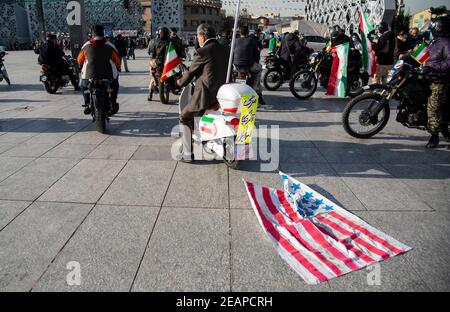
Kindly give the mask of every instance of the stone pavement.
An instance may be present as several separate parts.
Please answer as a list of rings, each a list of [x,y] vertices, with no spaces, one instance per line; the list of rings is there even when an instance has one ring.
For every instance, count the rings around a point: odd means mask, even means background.
[[[146,101],[148,79],[147,60],[143,51],[139,51],[136,61],[129,61],[131,73],[121,75],[120,110],[108,126],[108,136],[97,133],[90,119],[82,114],[80,95],[68,87],[55,95],[46,94],[38,80],[40,69],[32,52],[11,52],[5,59],[14,86],[0,85],[0,291],[365,291],[449,291],[450,229],[450,151],[445,142],[440,149],[429,151],[423,148],[427,138],[426,132],[404,128],[392,119],[384,131],[370,140],[357,140],[346,135],[339,120],[346,100],[326,98],[321,91],[308,101],[298,101],[285,89],[266,93],[267,106],[258,114],[258,125],[279,125],[280,140],[272,142],[273,147],[279,146],[280,157],[279,168],[297,178],[393,237],[414,248],[411,252],[381,263],[381,285],[367,285],[369,270],[364,269],[313,287],[304,283],[278,255],[258,224],[244,190],[242,178],[273,187],[282,187],[277,171],[261,172],[259,161],[244,162],[240,171],[230,170],[221,162],[178,163],[170,158],[170,149],[174,139],[170,137],[171,128],[177,124],[176,98],[168,105]],[[81,286],[69,286],[65,279],[72,269],[66,265],[72,261],[79,262],[81,271]]]

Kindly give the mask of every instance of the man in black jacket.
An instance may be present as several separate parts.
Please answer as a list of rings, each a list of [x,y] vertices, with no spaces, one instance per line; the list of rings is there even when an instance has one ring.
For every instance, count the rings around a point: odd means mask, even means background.
[[[76,91],[81,91],[76,78],[66,61],[64,59],[65,53],[58,44],[57,36],[53,34],[49,34],[46,41],[39,49],[39,55],[38,60],[39,64],[45,64],[49,66],[53,67],[62,75],[68,75]]]
[[[387,23],[383,22],[377,28],[379,35],[378,39],[373,46],[377,59],[377,68],[375,78],[376,83],[380,84],[384,84],[387,82],[387,78],[388,74],[391,69],[394,62],[394,52],[396,44],[395,41],[395,36],[393,32],[389,30]]]
[[[121,34],[118,34],[115,41],[114,40],[114,45],[115,45],[119,53],[119,55],[121,58],[123,65],[124,63],[124,68],[126,72],[129,72],[127,61],[127,55],[128,55],[127,51],[127,47],[128,45],[126,41]]]
[[[237,68],[241,68],[245,67],[249,68],[252,78],[252,87],[259,96],[259,104],[264,105],[265,103],[262,96],[261,82],[262,70],[262,66],[260,63],[260,52],[258,48],[256,40],[252,39],[249,35],[249,31],[247,26],[243,26],[240,30],[240,38],[237,38],[235,44],[233,65]]]

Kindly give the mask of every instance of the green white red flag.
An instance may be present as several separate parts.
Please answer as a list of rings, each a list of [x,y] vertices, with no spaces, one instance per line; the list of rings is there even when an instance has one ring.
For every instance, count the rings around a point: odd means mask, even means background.
[[[368,76],[373,76],[376,72],[376,58],[375,53],[372,48],[372,44],[368,38],[368,34],[374,29],[373,25],[369,23],[367,17],[360,7],[360,33],[362,44],[362,54],[363,64],[364,70],[370,75]]]
[[[170,41],[166,55],[166,57],[163,71],[161,79],[161,81],[163,81],[179,72],[177,70],[181,63],[180,59],[177,54],[175,48],[172,41],[171,43]]]
[[[417,47],[412,54],[412,56],[418,63],[423,64],[430,56],[430,54],[425,42],[421,42],[423,43]]]
[[[332,95],[342,97],[346,97],[347,79],[348,56],[349,52],[349,44],[350,43],[346,42],[335,47],[335,54],[331,70],[327,91],[327,95]]]

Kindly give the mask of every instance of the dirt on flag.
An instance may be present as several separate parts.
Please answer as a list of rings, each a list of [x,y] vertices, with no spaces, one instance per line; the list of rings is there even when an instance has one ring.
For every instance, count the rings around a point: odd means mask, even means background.
[[[245,182],[251,204],[260,223],[266,233],[280,255],[291,267],[298,274],[309,284],[317,284],[365,267],[369,265],[408,252],[411,248],[373,227],[361,219],[327,199],[304,184],[280,172],[281,177],[284,184],[284,191],[256,185],[250,182]]]
[[[175,49],[173,42],[170,42],[166,55],[166,57],[163,71],[161,79],[161,81],[165,81],[168,78],[178,73],[179,71],[179,67],[181,64],[180,58],[178,56]]]
[[[369,23],[367,17],[360,7],[360,33],[362,44],[362,57],[364,70],[370,75],[368,76],[373,76],[376,72],[376,58],[375,53],[372,48],[372,44],[368,38],[369,33],[374,29],[373,25]]]
[[[350,43],[346,42],[335,47],[335,53],[332,65],[327,91],[327,95],[332,95],[342,97],[346,97],[347,81],[347,72],[348,62],[349,48],[349,44]]]

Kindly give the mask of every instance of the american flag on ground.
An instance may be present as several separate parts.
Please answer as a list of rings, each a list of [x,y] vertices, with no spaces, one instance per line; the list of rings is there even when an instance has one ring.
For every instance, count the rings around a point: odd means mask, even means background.
[[[365,267],[369,265],[409,251],[411,248],[369,225],[364,221],[319,194],[304,184],[280,172],[284,185],[284,191],[256,185],[250,182],[245,182],[250,201],[260,223],[282,258],[309,284],[316,284]]]

